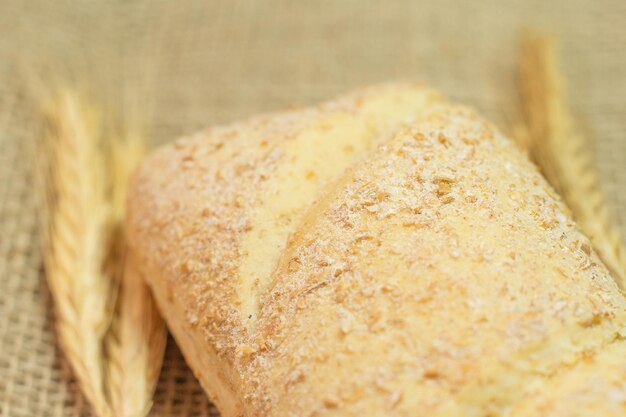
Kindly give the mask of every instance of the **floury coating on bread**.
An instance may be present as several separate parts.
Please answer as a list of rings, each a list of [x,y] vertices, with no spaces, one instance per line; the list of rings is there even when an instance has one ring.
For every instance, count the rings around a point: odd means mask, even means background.
[[[209,130],[156,151],[136,175],[130,197],[127,223],[131,245],[144,262],[145,273],[168,323],[190,365],[224,416],[502,416],[625,415],[626,403],[626,301],[560,201],[530,162],[495,128],[465,108],[448,104],[436,93],[420,85],[396,84],[371,88],[318,107],[256,118],[233,126]]]

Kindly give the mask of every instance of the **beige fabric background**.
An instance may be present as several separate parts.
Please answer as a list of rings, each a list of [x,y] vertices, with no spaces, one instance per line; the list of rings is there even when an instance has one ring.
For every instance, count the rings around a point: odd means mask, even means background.
[[[574,110],[591,138],[609,200],[623,228],[626,223],[626,1],[543,0],[335,1],[244,1],[0,0],[0,416],[81,416],[90,414],[58,349],[52,329],[50,299],[42,277],[32,187],[30,155],[37,127],[29,118],[28,96],[22,86],[25,75],[34,69],[45,74],[58,73],[88,89],[110,106],[127,106],[130,91],[153,111],[152,142],[161,143],[202,126],[234,120],[254,113],[279,109],[297,103],[313,103],[359,85],[399,78],[424,79],[456,99],[473,105],[503,126],[516,98],[513,82],[518,34],[525,27],[549,29],[559,37]],[[152,414],[156,416],[197,416],[216,415],[174,345],[170,342]]]

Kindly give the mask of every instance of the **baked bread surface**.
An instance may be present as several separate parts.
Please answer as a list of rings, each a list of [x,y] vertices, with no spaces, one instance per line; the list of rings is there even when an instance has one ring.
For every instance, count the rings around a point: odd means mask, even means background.
[[[369,88],[317,107],[258,117],[238,124],[207,130],[156,151],[143,165],[135,177],[129,199],[127,227],[132,248],[143,261],[144,272],[172,332],[195,373],[224,416],[614,416],[626,414],[626,300],[559,199],[526,157],[491,125],[466,108],[450,104],[437,93],[419,84],[393,84]]]

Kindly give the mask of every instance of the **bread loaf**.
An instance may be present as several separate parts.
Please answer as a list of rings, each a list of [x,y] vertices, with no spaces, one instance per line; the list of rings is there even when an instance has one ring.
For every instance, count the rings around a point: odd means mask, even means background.
[[[192,369],[223,416],[624,416],[626,410],[626,300],[557,196],[525,156],[493,126],[468,109],[450,103],[434,91],[418,84],[394,84],[369,88],[317,107],[258,117],[237,124],[206,130],[155,151],[135,176],[129,198],[127,228],[132,248],[140,260],[163,315]]]

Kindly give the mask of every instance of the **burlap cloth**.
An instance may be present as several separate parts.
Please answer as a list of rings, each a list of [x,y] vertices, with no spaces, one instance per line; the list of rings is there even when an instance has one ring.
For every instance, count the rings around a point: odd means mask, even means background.
[[[515,99],[514,78],[517,38],[523,27],[547,28],[559,37],[574,110],[593,141],[594,153],[610,203],[622,227],[626,227],[626,0],[414,1],[177,1],[1,0],[0,11],[0,414],[4,416],[61,416],[90,415],[87,407],[57,346],[51,323],[52,308],[42,274],[32,187],[32,167],[30,152],[37,129],[28,114],[28,98],[20,83],[31,68],[44,68],[54,62],[67,76],[89,85],[104,101],[116,102],[128,86],[147,85],[144,101],[151,103],[155,115],[151,138],[156,144],[206,125],[234,120],[257,112],[274,110],[297,103],[312,103],[360,85],[398,78],[422,78],[454,98],[473,105],[503,126]],[[169,344],[152,414],[179,416],[216,415],[173,343]]]

